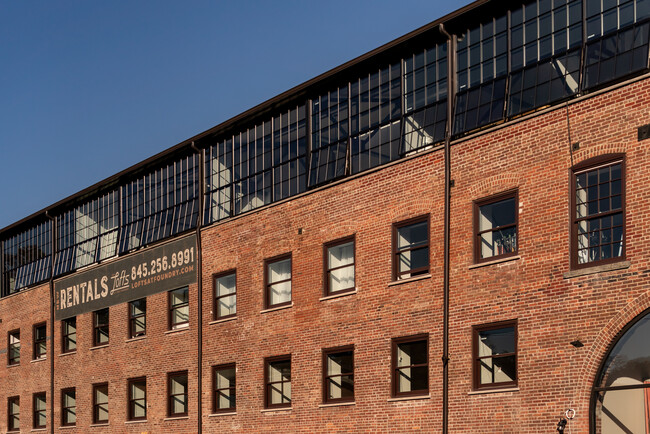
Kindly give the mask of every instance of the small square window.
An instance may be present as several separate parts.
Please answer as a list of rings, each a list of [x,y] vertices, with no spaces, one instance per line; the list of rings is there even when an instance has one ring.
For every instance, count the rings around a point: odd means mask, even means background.
[[[72,317],[66,319],[61,322],[62,328],[62,352],[67,353],[76,351],[77,347],[76,317]]]
[[[168,375],[168,416],[172,417],[185,416],[188,414],[188,378],[187,371],[172,373]]]
[[[103,423],[107,423],[109,419],[108,396],[108,386],[107,382],[102,384],[98,384],[93,386],[93,424]]]
[[[572,238],[571,261],[572,268],[579,268],[625,260],[625,161],[622,155],[600,157],[587,161],[573,168],[572,197]]]
[[[106,308],[93,312],[93,346],[107,345],[109,342],[109,310],[110,309]]]
[[[61,393],[61,406],[62,426],[72,426],[76,425],[76,393],[75,388],[69,388],[67,389],[63,389]]]
[[[267,260],[265,264],[266,272],[265,278],[266,284],[266,307],[268,308],[291,304],[292,298],[292,290],[291,286],[292,280],[292,259],[290,254],[277,258]]]
[[[517,357],[516,322],[511,321],[474,327],[473,349],[474,367],[474,389],[484,389],[517,386]]]
[[[513,191],[475,202],[474,206],[475,230],[475,262],[480,262],[517,254],[518,247],[518,233],[517,192]]]
[[[393,377],[392,381],[393,387],[393,396],[397,397],[415,395],[429,395],[429,389],[428,344],[428,335],[419,335],[417,336],[393,339],[392,357]]]
[[[15,330],[8,333],[8,365],[16,365],[20,363],[20,330]]]
[[[416,276],[429,273],[429,216],[425,216],[399,223],[394,225],[393,254],[393,278],[396,280],[405,279]]]
[[[35,393],[33,396],[33,429],[38,429],[45,428],[47,423],[46,414],[46,395],[45,391],[40,393]]]
[[[214,390],[213,401],[213,412],[215,413],[219,412],[234,411],[236,410],[236,364],[228,364],[227,365],[215,366],[213,373]]]
[[[33,331],[33,360],[42,359],[46,357],[47,347],[47,341],[46,324],[42,323],[34,326]]]
[[[235,271],[231,271],[219,274],[214,277],[214,306],[213,311],[215,320],[233,317],[236,315],[236,275]]]
[[[323,403],[349,402],[354,400],[354,352],[352,346],[323,350]]]
[[[325,295],[331,295],[355,290],[355,244],[354,237],[335,241],[325,244],[324,250],[325,258]]]
[[[265,408],[291,407],[291,357],[288,355],[276,357],[266,359],[265,364]]]
[[[8,431],[20,431],[20,398],[17,396],[8,398],[8,407],[7,418],[8,416],[7,425]]]
[[[146,298],[136,300],[129,302],[129,337],[133,338],[147,335],[146,334]]]
[[[189,326],[189,290],[187,286],[176,290],[169,291],[169,329],[172,330],[183,328]]]
[[[147,391],[146,380],[145,376],[140,378],[130,379],[128,382],[128,420],[145,420],[147,416],[147,404],[146,399]]]

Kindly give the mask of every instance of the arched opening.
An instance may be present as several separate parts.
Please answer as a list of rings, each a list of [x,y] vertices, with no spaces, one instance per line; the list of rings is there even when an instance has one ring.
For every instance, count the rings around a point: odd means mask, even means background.
[[[592,394],[592,432],[596,434],[650,434],[650,309],[631,322],[622,332],[612,347],[599,372]]]

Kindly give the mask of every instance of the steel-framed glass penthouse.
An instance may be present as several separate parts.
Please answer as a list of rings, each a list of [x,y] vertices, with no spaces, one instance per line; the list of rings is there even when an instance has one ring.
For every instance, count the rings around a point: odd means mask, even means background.
[[[648,71],[650,0],[536,0],[531,2],[479,1],[289,91],[102,182],[1,230],[0,290],[3,297],[33,285],[193,229],[200,225],[209,225],[377,167],[474,132],[593,91],[601,87]]]

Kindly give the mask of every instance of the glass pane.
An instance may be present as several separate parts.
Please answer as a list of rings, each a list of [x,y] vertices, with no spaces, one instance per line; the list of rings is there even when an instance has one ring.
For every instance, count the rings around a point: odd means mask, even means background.
[[[172,324],[178,324],[185,323],[189,322],[189,306],[182,306],[184,307],[177,308],[173,310],[172,320]]]
[[[644,433],[648,432],[648,420],[650,408],[650,388],[640,389],[602,391],[598,393],[596,402],[595,415],[598,422],[596,424],[599,428],[598,433]],[[635,384],[634,382],[626,381],[622,378],[615,384],[622,386]]]
[[[215,282],[216,288],[216,295],[221,296],[234,293],[236,290],[236,276],[234,273],[228,275],[217,278]]]
[[[329,288],[330,292],[335,292],[347,289],[353,288],[355,283],[355,269],[354,264],[346,267],[340,268],[331,272],[329,276]]]
[[[171,300],[172,306],[175,306],[181,304],[188,303],[189,301],[189,293],[188,288],[182,288],[182,289],[171,291]]]
[[[217,316],[220,317],[231,315],[234,315],[236,312],[236,295],[230,295],[230,296],[219,298],[218,303],[217,310],[218,308]]]
[[[269,304],[272,305],[283,303],[291,301],[291,280],[275,284],[274,284],[269,287]]]
[[[401,227],[397,229],[397,246],[399,250],[406,248],[413,247],[422,244],[428,243],[427,235],[427,222],[420,222],[414,224]]]
[[[140,383],[133,383],[131,386],[131,398],[135,400],[145,399],[146,397],[146,387],[144,384]]]
[[[396,367],[424,364],[427,364],[428,360],[427,347],[427,341],[415,341],[399,344],[397,346],[397,354]]]
[[[172,377],[170,381],[170,393],[173,395],[186,393],[187,385],[187,376],[178,376],[176,377]]]
[[[516,206],[514,197],[501,201],[481,206],[479,212],[479,230],[482,231],[498,227],[515,223],[516,219]]]
[[[97,404],[101,404],[108,403],[108,389],[105,385],[104,387],[100,387],[96,388],[95,392],[95,403]]]
[[[272,283],[280,281],[285,280],[291,279],[291,258],[283,260],[274,262],[268,264],[268,283]]]
[[[397,373],[398,377],[398,392],[408,392],[420,390],[428,390],[428,366],[421,366],[423,367],[405,368],[399,369]]]
[[[410,270],[419,269],[424,267],[428,269],[429,261],[429,251],[428,247],[423,247],[425,248],[416,249],[405,252],[399,254],[399,264],[398,268],[400,272],[402,278],[407,277],[402,273]]]
[[[328,399],[341,399],[350,398],[354,396],[354,390],[353,377],[350,375],[345,375],[328,379]]]
[[[483,233],[480,238],[481,244],[480,248],[481,258],[486,258],[513,252],[517,250],[517,227],[511,227],[505,229]]]
[[[511,353],[515,353],[515,331],[513,327],[504,328],[491,330],[483,330],[478,333],[478,356],[480,357]]]
[[[327,376],[339,375],[353,372],[353,356],[352,351],[347,351],[342,353],[330,354],[327,357]]]
[[[131,302],[130,304],[131,308],[131,314],[132,316],[136,316],[145,314],[146,310],[146,299],[139,299],[141,300],[136,300]]]
[[[269,382],[287,381],[291,380],[291,361],[279,361],[277,362],[272,362],[268,364],[268,376]]]
[[[217,389],[222,389],[226,388],[235,387],[235,378],[236,372],[234,367],[230,368],[221,369],[216,372],[216,377],[215,381]]]
[[[349,242],[347,243],[331,247],[328,250],[328,269],[336,268],[353,263],[354,259],[354,242]]]
[[[234,408],[236,404],[236,395],[234,390],[224,389],[226,390],[220,390],[217,394],[217,409],[221,409]]]
[[[508,382],[515,381],[516,377],[516,361],[515,356],[506,356],[508,357],[494,358],[488,358],[479,360],[480,370],[480,384],[487,384]]]

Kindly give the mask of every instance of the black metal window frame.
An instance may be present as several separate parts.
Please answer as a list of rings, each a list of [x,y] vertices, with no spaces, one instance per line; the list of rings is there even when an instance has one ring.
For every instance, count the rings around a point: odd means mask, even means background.
[[[77,333],[76,316],[72,316],[74,317],[67,318],[61,321],[62,350],[62,353],[68,353],[75,352],[77,348]]]
[[[27,229],[9,237],[2,241],[2,277],[0,281],[2,288],[1,294],[3,297],[19,291],[24,288],[43,282],[50,277],[51,261],[52,256],[51,235],[52,225],[50,220],[35,223]]]

